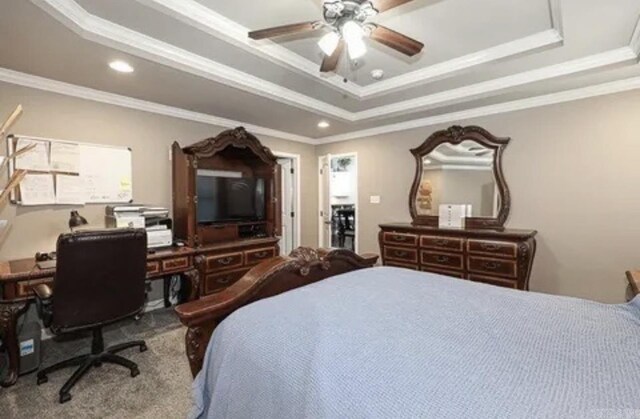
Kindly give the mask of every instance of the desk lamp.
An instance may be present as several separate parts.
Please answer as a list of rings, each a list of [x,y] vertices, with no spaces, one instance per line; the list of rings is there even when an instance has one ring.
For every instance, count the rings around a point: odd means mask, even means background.
[[[72,233],[75,227],[76,228],[88,224],[87,220],[83,217],[76,211],[74,210],[75,211],[71,211],[70,218],[68,224],[71,231]]]

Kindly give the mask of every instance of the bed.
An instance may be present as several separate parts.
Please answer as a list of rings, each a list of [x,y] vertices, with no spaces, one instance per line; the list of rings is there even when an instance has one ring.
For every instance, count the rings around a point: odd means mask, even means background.
[[[194,384],[195,405],[192,418],[428,418],[563,417],[639,417],[640,359],[640,296],[625,304],[609,305],[579,299],[510,290],[432,274],[387,267],[352,270],[258,301],[226,313],[224,321],[217,323]],[[638,281],[630,274],[633,294],[638,294]]]

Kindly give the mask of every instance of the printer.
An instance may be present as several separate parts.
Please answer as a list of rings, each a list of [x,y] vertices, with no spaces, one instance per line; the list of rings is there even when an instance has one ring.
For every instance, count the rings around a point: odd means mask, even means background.
[[[105,210],[106,212],[105,223],[108,228],[145,228],[147,232],[147,245],[149,249],[168,247],[173,244],[172,221],[169,217],[169,210],[164,207],[129,204],[131,205],[107,206]]]

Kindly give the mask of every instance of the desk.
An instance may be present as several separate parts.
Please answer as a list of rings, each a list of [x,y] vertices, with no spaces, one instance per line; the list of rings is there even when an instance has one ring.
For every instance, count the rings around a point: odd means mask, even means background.
[[[52,284],[55,273],[55,268],[47,269],[38,269],[34,258],[28,258],[6,262],[0,262],[0,335],[9,355],[9,364],[8,373],[4,381],[0,382],[1,387],[9,387],[16,383],[19,371],[19,346],[17,332],[17,321],[20,316],[25,313],[34,298],[31,289],[35,285],[43,283]],[[198,298],[200,285],[199,272],[194,265],[195,249],[184,247],[156,251],[147,255],[147,279],[154,280],[165,278],[170,275],[179,275],[188,281],[189,286],[187,291],[184,295],[186,300],[193,300]]]

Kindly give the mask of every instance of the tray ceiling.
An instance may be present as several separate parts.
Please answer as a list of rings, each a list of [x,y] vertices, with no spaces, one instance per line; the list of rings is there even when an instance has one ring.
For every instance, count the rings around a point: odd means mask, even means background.
[[[322,57],[316,43],[323,32],[271,41],[249,41],[246,31],[319,18],[321,0],[275,0],[271,2],[196,0],[5,0],[0,20],[0,80],[28,85],[29,75],[38,76],[40,85],[62,82],[77,87],[123,96],[188,113],[190,119],[227,118],[229,124],[241,123],[281,137],[312,142],[333,141],[401,129],[471,114],[478,109],[501,105],[504,111],[538,103],[530,98],[541,97],[550,103],[635,88],[640,74],[637,57],[640,50],[640,0],[615,0],[615,4],[594,0],[418,0],[377,16],[376,21],[426,43],[424,51],[411,60],[381,45],[369,42],[369,52],[356,64],[341,64],[337,74],[323,75],[318,70]],[[127,60],[137,69],[132,75],[115,74],[105,64],[116,58]],[[372,69],[383,69],[386,76],[378,82],[369,75]],[[332,125],[323,131],[316,126],[323,119]]]

